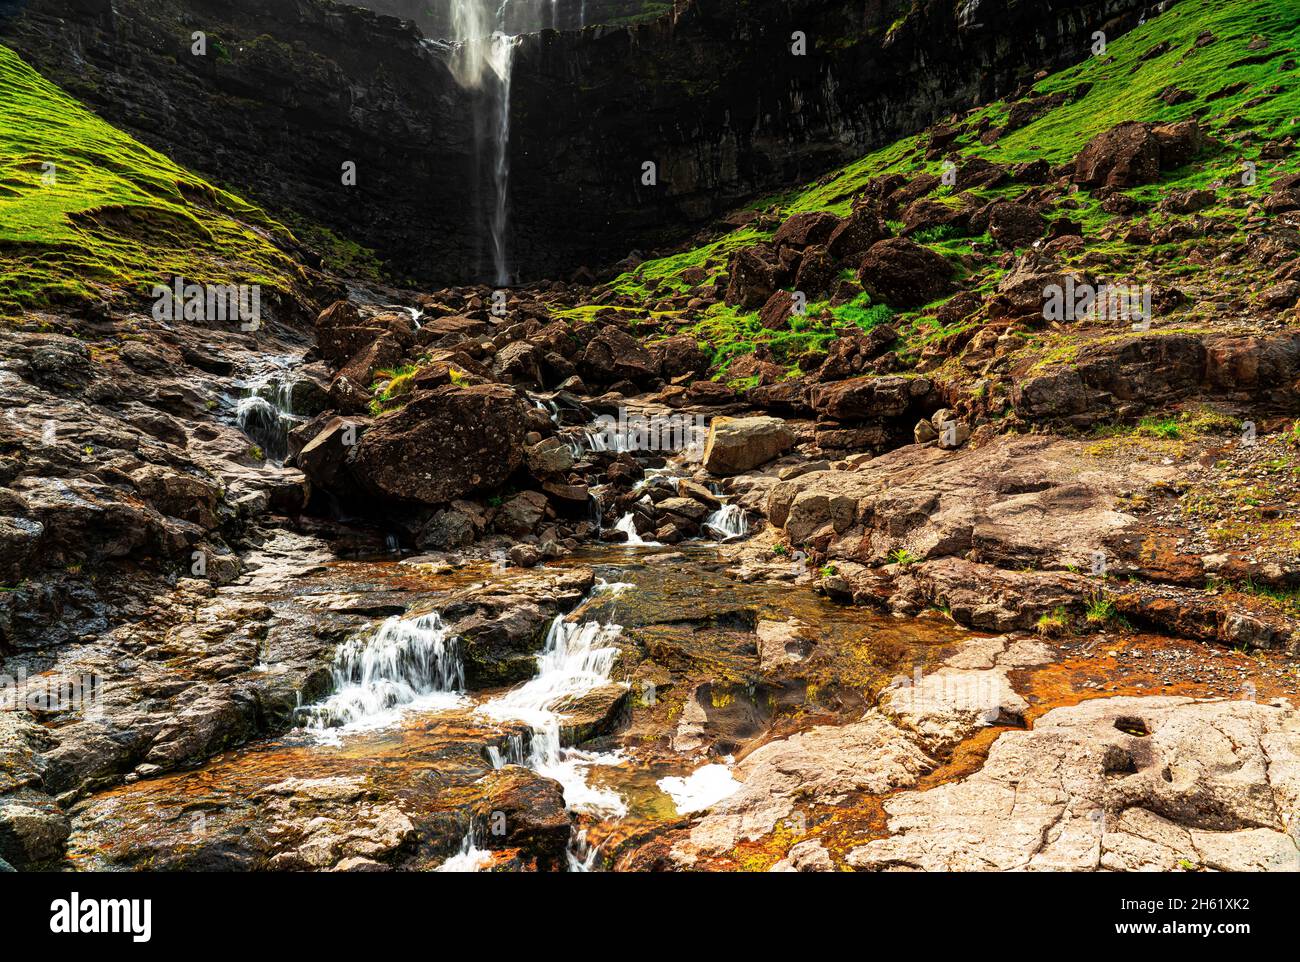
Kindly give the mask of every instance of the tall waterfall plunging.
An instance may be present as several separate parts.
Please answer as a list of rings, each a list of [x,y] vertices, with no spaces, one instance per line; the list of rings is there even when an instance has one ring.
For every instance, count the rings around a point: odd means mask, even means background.
[[[498,81],[498,103],[493,154],[494,162],[493,171],[494,203],[491,224],[495,284],[504,285],[511,283],[507,248],[510,116],[510,99],[512,66],[518,38],[494,34],[491,59]]]
[[[470,91],[488,90],[488,98],[474,98],[475,110],[484,112],[476,118],[476,131],[490,154],[492,199],[486,218],[490,239],[495,284],[506,285],[512,281],[508,250],[510,108],[511,86],[514,58],[520,35],[558,26],[557,0],[451,0],[452,53],[448,64],[461,87]],[[585,16],[585,4],[580,7],[578,27]]]

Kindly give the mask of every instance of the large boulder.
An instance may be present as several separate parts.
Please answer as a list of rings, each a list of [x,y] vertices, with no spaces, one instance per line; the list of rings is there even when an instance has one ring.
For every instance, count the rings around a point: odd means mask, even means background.
[[[526,415],[525,404],[513,390],[495,383],[462,388],[451,385],[415,395],[405,407],[376,421],[360,440],[352,465],[353,474],[364,488],[382,497],[426,504],[443,504],[473,492],[500,487],[522,462]]]
[[[810,246],[825,243],[839,224],[839,218],[832,213],[825,211],[796,214],[785,221],[773,237],[773,244],[778,247],[792,247],[801,250]]]
[[[805,250],[795,277],[795,288],[803,292],[809,300],[819,299],[830,291],[838,275],[838,268],[834,260],[827,252],[825,246],[814,246]]]
[[[786,275],[774,251],[767,244],[738,249],[732,256],[728,272],[728,286],[725,296],[725,303],[745,309],[754,309],[760,307],[782,283]]]
[[[875,243],[863,260],[859,272],[861,284],[873,300],[898,309],[916,308],[939,298],[951,291],[952,266],[944,257],[913,241],[903,238],[891,238]]]
[[[1075,183],[1089,187],[1125,188],[1156,182],[1161,166],[1161,143],[1146,124],[1126,121],[1090,139],[1076,158],[1073,179]]]
[[[370,319],[363,318],[356,304],[347,300],[340,300],[324,310],[315,321],[317,343],[323,357],[332,364],[338,365],[357,354],[361,350],[384,333],[383,327],[373,323]]]
[[[715,475],[734,475],[750,470],[776,458],[792,448],[795,440],[793,433],[782,419],[763,416],[739,418],[716,418],[711,424],[705,449],[703,462],[706,470]]]
[[[852,422],[870,418],[900,417],[919,405],[933,392],[933,385],[927,377],[881,376],[864,376],[817,386],[811,391],[810,403],[818,414],[843,422]]]
[[[831,234],[826,244],[826,250],[830,256],[840,261],[856,262],[866,255],[873,245],[891,235],[883,216],[876,207],[864,206],[856,209],[839,223]]]
[[[1205,144],[1205,138],[1196,120],[1190,119],[1178,122],[1153,126],[1151,133],[1160,144],[1160,167],[1165,170],[1171,170],[1183,166],[1188,163],[1198,154]]]
[[[518,848],[524,856],[536,860],[537,869],[558,871],[564,867],[572,822],[565,806],[563,788],[560,783],[518,765],[510,765],[486,775],[479,784],[484,794],[472,808],[476,823],[483,825],[482,844],[491,849]]]
[[[993,203],[988,211],[989,231],[992,238],[1001,248],[1012,249],[1028,246],[1043,236],[1046,226],[1044,218],[1038,213],[1025,205],[1010,201]]]
[[[629,380],[637,384],[645,384],[655,379],[655,366],[653,358],[638,340],[619,328],[607,326],[589,342],[582,357],[580,367],[583,377],[592,383],[607,384],[622,380]]]
[[[701,376],[706,374],[710,366],[710,356],[695,337],[683,334],[674,336],[651,344],[649,350],[657,370],[662,378],[667,381],[687,375]]]

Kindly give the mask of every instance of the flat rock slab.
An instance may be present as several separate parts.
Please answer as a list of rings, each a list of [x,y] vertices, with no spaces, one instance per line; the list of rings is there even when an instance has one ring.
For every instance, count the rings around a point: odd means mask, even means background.
[[[944,753],[982,728],[997,724],[1020,724],[1028,705],[1014,690],[1003,671],[943,668],[918,680],[907,679],[884,692],[880,700],[880,710],[906,729],[917,734],[926,750],[932,753]]]
[[[1004,733],[993,746],[983,769],[961,782],[899,794],[885,803],[891,836],[851,850],[846,861],[856,868],[874,870],[1020,870],[1175,869],[1181,865],[1220,870],[1293,871],[1300,867],[1294,818],[1300,798],[1300,712],[1246,701],[1200,701],[1172,697],[1118,697],[1055,709],[1038,720],[1033,731]]]

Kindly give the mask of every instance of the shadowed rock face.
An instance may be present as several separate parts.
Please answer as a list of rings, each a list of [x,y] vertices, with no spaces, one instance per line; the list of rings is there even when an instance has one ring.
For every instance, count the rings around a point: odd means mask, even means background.
[[[1053,68],[1086,57],[1093,29],[1119,35],[1143,9],[1138,0],[1052,0],[1027,6],[1005,0],[939,5],[908,15],[902,0],[875,0],[862,7],[818,0],[742,5],[735,0],[696,0],[655,22],[530,35],[516,51],[511,100],[510,252],[515,272],[523,278],[569,273],[578,263],[611,264],[631,250],[665,241],[756,194],[807,179],[950,111],[1005,92],[1040,68]],[[112,121],[193,168],[244,192],[290,221],[306,219],[375,249],[398,275],[437,284],[487,277],[492,267],[486,224],[492,201],[490,160],[476,148],[492,90],[462,91],[442,61],[445,47],[425,40],[414,24],[349,6],[297,0],[34,0],[0,28],[0,39]],[[206,58],[190,53],[191,32],[203,29],[214,42]],[[356,162],[357,186],[341,186],[341,166]],[[657,185],[642,185],[642,164],[657,164]],[[805,34],[807,55],[791,54],[793,32]]]
[[[583,25],[609,24],[632,19],[652,17],[670,5],[662,0],[521,0],[516,0],[510,6],[519,8],[522,16],[531,16],[540,8],[544,15],[541,19],[546,26],[561,30],[577,29]],[[433,39],[454,36],[451,21],[452,2],[431,3],[427,0],[358,0],[356,5],[384,14],[415,22],[425,35]],[[511,10],[507,9],[506,29],[511,33],[523,32],[512,21]]]

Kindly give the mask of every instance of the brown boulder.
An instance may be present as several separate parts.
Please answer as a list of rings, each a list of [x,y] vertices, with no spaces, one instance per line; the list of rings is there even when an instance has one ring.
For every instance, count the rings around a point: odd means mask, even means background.
[[[385,328],[371,319],[363,318],[357,306],[350,301],[341,300],[326,308],[315,321],[317,343],[323,357],[332,364],[337,365],[354,356],[366,346],[386,333]]]
[[[571,820],[565,806],[563,789],[560,783],[540,775],[523,766],[509,765],[486,775],[478,784],[484,794],[473,806],[474,822],[481,827],[481,844],[490,849],[514,848],[535,861],[539,870],[559,871],[564,867],[571,829]]]
[[[448,386],[414,396],[403,409],[377,420],[360,441],[351,469],[359,482],[374,494],[397,500],[434,504],[445,503],[472,492],[499,487],[523,461],[525,405],[515,392],[501,385],[490,384],[464,388]]]
[[[792,448],[795,440],[793,433],[781,419],[763,416],[740,418],[715,418],[710,427],[703,458],[703,466],[711,473],[717,475],[734,475],[750,470],[778,457]]]
[[[711,363],[709,355],[693,336],[682,334],[649,345],[649,351],[656,369],[661,377],[668,381],[687,375],[702,375],[707,373]]]
[[[856,262],[867,253],[874,244],[890,236],[890,231],[878,209],[870,206],[864,206],[856,209],[847,217],[842,220],[831,234],[826,244],[827,253],[836,260]]]
[[[620,380],[628,380],[640,386],[655,379],[655,363],[650,354],[638,340],[619,328],[606,326],[588,343],[581,360],[580,367],[583,377],[590,383],[608,384]]]
[[[841,422],[851,422],[871,418],[900,417],[932,394],[933,386],[928,377],[880,376],[864,376],[817,386],[812,391],[810,397],[811,405],[818,414]]]
[[[1196,120],[1190,119],[1174,123],[1159,125],[1152,128],[1151,132],[1160,145],[1160,167],[1165,170],[1172,170],[1189,163],[1203,148],[1205,139]]]
[[[825,243],[839,224],[839,218],[833,213],[825,211],[793,215],[783,223],[774,236],[772,242],[775,247],[791,247],[800,249]]]
[[[1161,143],[1145,124],[1126,121],[1090,139],[1076,158],[1073,179],[1075,183],[1089,187],[1125,188],[1156,182],[1161,166]]]
[[[904,309],[919,307],[950,292],[953,268],[944,257],[910,240],[903,238],[892,238],[876,243],[865,257],[859,269],[859,276],[863,287],[874,301],[882,302],[893,308]]]
[[[992,204],[988,212],[989,232],[994,241],[1003,248],[1011,250],[1021,247],[1025,247],[1042,237],[1045,229],[1045,222],[1042,216],[1025,205],[1009,201],[1003,201]]]
[[[734,251],[728,269],[728,285],[725,297],[725,304],[751,309],[761,306],[781,284],[786,275],[774,250],[766,245],[756,245]]]
[[[782,290],[773,293],[763,305],[759,311],[759,319],[761,326],[768,330],[782,330],[788,326],[788,320],[794,309],[796,301],[792,293]]]
[[[829,255],[825,247],[820,245],[806,248],[795,277],[795,287],[806,295],[809,300],[819,299],[827,293],[837,278],[839,271],[834,259]]]

